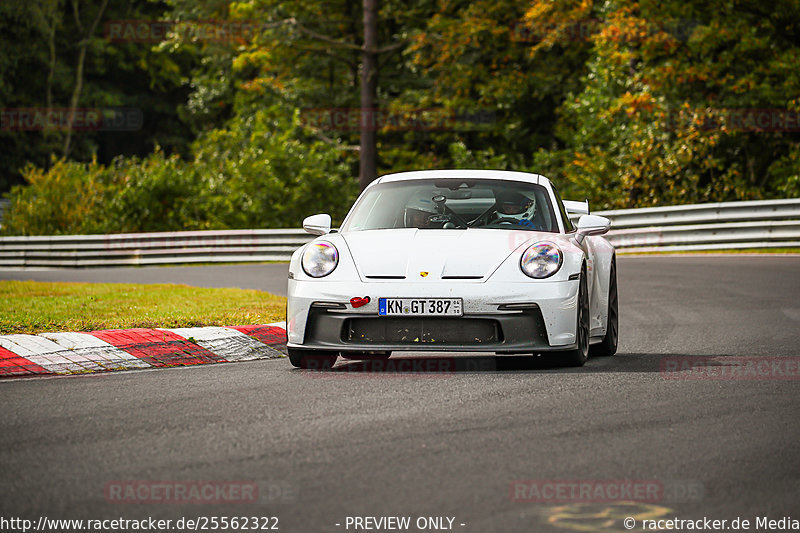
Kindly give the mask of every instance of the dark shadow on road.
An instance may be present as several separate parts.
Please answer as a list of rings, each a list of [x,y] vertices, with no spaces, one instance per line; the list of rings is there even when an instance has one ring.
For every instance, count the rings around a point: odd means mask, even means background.
[[[593,357],[582,367],[565,367],[557,353],[538,356],[522,355],[516,356],[427,354],[423,355],[394,355],[388,359],[350,360],[340,358],[333,368],[313,368],[304,371],[334,374],[394,374],[445,374],[481,372],[493,373],[520,372],[597,373],[617,373],[621,372],[642,373],[658,373],[681,368],[681,361],[696,363],[700,361],[709,366],[721,366],[725,364],[715,359],[724,355],[629,353],[620,353],[611,357]]]
[[[332,374],[431,374],[540,372],[545,373],[662,373],[666,379],[683,379],[693,372],[696,378],[702,378],[705,374],[709,379],[719,378],[727,372],[735,378],[737,370],[740,377],[747,379],[747,372],[757,369],[780,373],[784,370],[787,374],[785,378],[791,379],[792,369],[796,380],[800,356],[777,357],[765,356],[735,356],[723,354],[669,354],[647,353],[620,353],[614,356],[590,358],[583,367],[565,367],[557,353],[538,356],[451,355],[447,354],[415,355],[397,354],[387,359],[355,360],[340,359],[333,368],[314,368],[304,371]]]

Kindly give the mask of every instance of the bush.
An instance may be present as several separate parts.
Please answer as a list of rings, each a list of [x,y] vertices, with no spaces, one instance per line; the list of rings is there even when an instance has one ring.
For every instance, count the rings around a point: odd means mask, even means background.
[[[225,218],[230,227],[298,227],[305,216],[319,212],[329,212],[337,222],[343,218],[358,192],[357,178],[351,174],[350,164],[343,158],[343,150],[308,136],[301,127],[297,112],[289,121],[274,110],[255,110],[250,115],[241,114],[234,118],[226,129],[214,130],[201,136],[195,144],[195,165],[207,187],[220,190],[219,203],[208,207],[228,213]]]
[[[23,174],[27,185],[14,187],[10,193],[10,204],[4,215],[3,226],[4,233],[14,235],[34,235],[102,232],[103,222],[97,219],[97,213],[106,201],[113,186],[110,182],[111,177],[107,168],[94,161],[88,164],[58,160],[54,160],[50,169],[46,171],[29,165],[24,170]]]
[[[298,227],[304,217],[317,212],[328,212],[338,221],[342,219],[358,191],[358,183],[339,147],[309,137],[301,127],[296,113],[292,116],[281,115],[275,108],[239,114],[224,128],[205,133],[193,145],[194,161],[187,162],[157,150],[146,158],[118,158],[110,166],[55,160],[49,170],[28,166],[23,173],[27,184],[14,188],[10,194],[11,204],[6,214],[3,231],[10,235],[79,234],[220,229]]]

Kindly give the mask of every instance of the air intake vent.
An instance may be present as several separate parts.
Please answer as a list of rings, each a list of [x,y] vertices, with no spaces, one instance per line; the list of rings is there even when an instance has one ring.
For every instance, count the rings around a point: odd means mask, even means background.
[[[342,331],[342,341],[357,344],[437,344],[476,345],[502,342],[503,338],[499,323],[495,320],[485,319],[428,317],[366,317],[348,319]]]

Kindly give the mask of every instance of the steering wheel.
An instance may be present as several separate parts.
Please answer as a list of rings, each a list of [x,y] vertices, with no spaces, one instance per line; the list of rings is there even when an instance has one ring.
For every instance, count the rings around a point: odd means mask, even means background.
[[[519,220],[512,218],[506,217],[502,217],[492,222],[494,224],[513,224],[517,225],[519,224]]]
[[[452,223],[454,221],[460,225],[464,227],[469,227],[469,223],[465,220],[459,214],[455,212],[451,209],[445,205],[445,213],[438,215],[433,215],[435,216],[444,217],[448,217],[448,221]]]

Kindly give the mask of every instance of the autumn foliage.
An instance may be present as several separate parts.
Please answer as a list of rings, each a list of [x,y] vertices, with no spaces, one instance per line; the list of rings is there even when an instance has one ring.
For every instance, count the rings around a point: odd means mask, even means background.
[[[168,19],[256,21],[260,30],[232,43],[202,42],[174,36],[152,46],[152,56],[184,77],[190,92],[180,117],[196,137],[181,156],[170,153],[94,162],[90,158],[26,167],[27,187],[15,188],[7,232],[136,231],[163,228],[262,227],[297,226],[303,216],[320,210],[340,215],[357,192],[359,130],[352,123],[376,116],[379,173],[425,168],[505,168],[540,173],[553,179],[566,198],[589,199],[594,210],[690,203],[800,196],[800,0],[719,0],[620,1],[565,0],[383,1],[379,3],[378,104],[365,112],[359,109],[362,34],[360,2],[349,0],[248,0],[232,2],[169,2]],[[72,215],[44,203],[60,199],[76,207]],[[108,202],[77,203],[75,195],[109,198]],[[158,201],[158,212],[142,207]],[[113,205],[117,212],[103,212],[104,205]],[[343,125],[330,117],[346,117]]]

